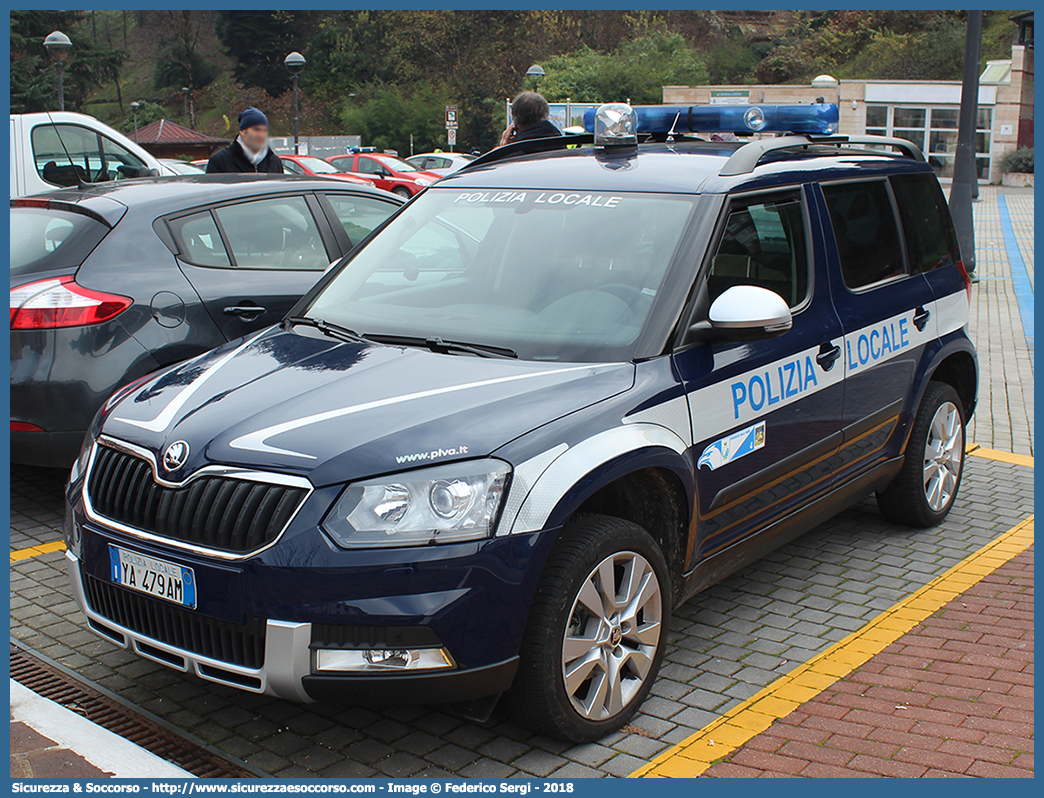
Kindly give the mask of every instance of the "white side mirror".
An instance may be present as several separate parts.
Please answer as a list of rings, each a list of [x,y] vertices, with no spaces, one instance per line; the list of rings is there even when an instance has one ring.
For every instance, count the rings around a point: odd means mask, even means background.
[[[735,331],[739,337],[770,337],[787,332],[792,327],[792,315],[787,303],[780,295],[766,288],[750,285],[738,285],[727,289],[711,305],[709,312],[709,323],[714,330]]]

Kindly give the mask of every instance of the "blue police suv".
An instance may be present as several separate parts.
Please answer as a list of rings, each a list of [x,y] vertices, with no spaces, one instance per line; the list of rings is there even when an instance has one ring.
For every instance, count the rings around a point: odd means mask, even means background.
[[[283,322],[122,388],[99,411],[68,483],[67,554],[77,599],[94,632],[149,659],[224,685],[300,701],[456,703],[476,717],[501,702],[521,723],[568,740],[594,740],[624,725],[647,696],[663,657],[672,609],[712,583],[874,492],[884,517],[915,528],[938,524],[952,507],[962,477],[965,426],[976,402],[977,361],[966,331],[970,286],[940,186],[920,152],[906,141],[836,136],[836,106],[644,108],[610,105],[589,113],[587,135],[521,142],[494,150],[430,188],[398,211],[303,297]],[[692,130],[763,134],[744,143],[700,140]]]

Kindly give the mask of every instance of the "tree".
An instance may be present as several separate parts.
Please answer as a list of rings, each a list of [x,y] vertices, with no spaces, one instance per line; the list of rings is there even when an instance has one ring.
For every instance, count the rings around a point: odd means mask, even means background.
[[[203,30],[213,24],[213,12],[184,10],[151,12],[159,16],[163,33],[161,38],[162,48],[157,59],[154,74],[154,84],[157,89],[186,86],[192,89],[206,88],[220,73],[219,68],[201,54],[200,49]]]
[[[297,11],[219,11],[216,17],[215,32],[228,53],[236,62],[233,73],[236,80],[247,87],[261,87],[273,98],[285,91],[291,80],[283,64],[284,57],[294,50],[305,50],[309,12]]]
[[[10,16],[11,82],[10,87],[11,113],[23,113],[57,109],[57,87],[51,60],[42,43],[44,38],[53,30],[61,30],[71,37],[73,46],[65,73],[65,97],[68,110],[77,108],[91,89],[116,80],[127,55],[126,51],[101,48],[95,46],[88,37],[79,35],[79,22],[85,18],[82,11],[36,11],[12,10]]]
[[[656,103],[662,101],[662,86],[667,85],[693,85],[707,82],[708,74],[704,60],[698,51],[690,47],[684,37],[657,25],[640,36],[623,42],[613,52],[600,52],[586,47],[570,54],[550,58],[543,64],[547,74],[540,87],[549,101],[602,102],[630,100],[634,103]]]
[[[444,106],[452,103],[452,95],[443,87],[436,87],[423,80],[409,89],[396,84],[376,83],[360,87],[356,100],[345,105],[340,116],[344,134],[361,135],[364,143],[383,149],[394,149],[407,157],[410,152],[410,137],[412,133],[415,151],[424,151],[445,146]]]

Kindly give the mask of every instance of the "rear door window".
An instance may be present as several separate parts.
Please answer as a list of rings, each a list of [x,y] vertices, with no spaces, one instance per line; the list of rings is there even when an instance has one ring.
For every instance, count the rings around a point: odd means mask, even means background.
[[[172,220],[170,224],[172,232],[178,244],[178,249],[183,260],[194,265],[225,268],[231,267],[231,262],[213,217],[209,210]]]
[[[906,243],[911,273],[924,273],[943,266],[954,265],[960,260],[959,249],[950,214],[937,178],[931,173],[895,175],[890,178],[897,203]]]
[[[288,196],[247,202],[215,208],[214,212],[236,267],[250,269],[303,270],[324,271],[330,262],[318,225],[303,196]]]
[[[15,207],[11,209],[10,226],[10,269],[13,276],[27,275],[61,269],[76,270],[110,230],[108,227],[95,219],[83,214],[52,209]]]
[[[822,189],[833,229],[845,285],[854,290],[904,275],[906,268],[895,215],[886,182],[882,180],[855,183],[823,184]]]

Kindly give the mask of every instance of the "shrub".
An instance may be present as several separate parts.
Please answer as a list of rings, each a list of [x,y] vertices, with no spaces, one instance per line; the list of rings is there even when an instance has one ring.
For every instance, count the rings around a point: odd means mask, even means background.
[[[1034,151],[1032,147],[1022,147],[1010,152],[1003,158],[1002,165],[1002,171],[1005,173],[1025,173],[1032,174],[1034,171]]]

